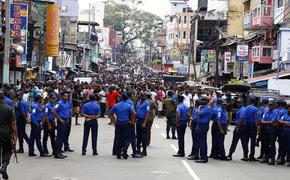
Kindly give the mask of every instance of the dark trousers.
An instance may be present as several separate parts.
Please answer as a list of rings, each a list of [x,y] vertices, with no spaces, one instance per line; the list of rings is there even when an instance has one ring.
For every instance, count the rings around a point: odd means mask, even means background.
[[[242,125],[239,130],[238,132],[237,130],[237,126],[235,129],[233,133],[233,135],[232,142],[230,147],[229,156],[233,156],[232,155],[235,151],[238,143],[241,138],[242,149],[243,148],[244,157],[246,157],[248,153],[247,149],[247,145],[246,140],[247,139],[243,138],[243,134],[245,133],[245,127]]]
[[[145,120],[142,120],[138,119],[136,124],[137,140],[137,149],[140,153],[141,149],[141,145],[143,150],[145,152],[146,152],[147,146],[147,127],[143,128],[142,125],[144,121]]]
[[[69,140],[69,138],[71,130],[71,124],[72,126],[71,120],[73,119],[69,118],[66,124],[65,137],[64,145],[64,149],[65,151],[69,149],[70,149]]]
[[[2,150],[2,157],[0,156],[1,159],[0,160],[1,163],[7,163],[9,164],[11,156],[12,156],[12,144],[11,137],[12,137],[10,133],[0,133],[0,153]]]
[[[266,133],[265,129],[263,125],[261,125],[260,130],[260,135],[259,136],[261,143],[260,153],[260,157],[264,157],[265,155],[265,143],[262,142],[264,138],[264,137],[266,134]]]
[[[276,129],[277,131],[276,132],[278,144],[279,145],[278,148],[278,158],[280,158],[282,154],[283,149],[281,147],[283,146],[282,141],[283,141],[282,138],[282,131],[283,127],[282,126],[278,126]]]
[[[22,118],[18,118],[20,119],[17,119],[17,128],[18,134],[19,144],[19,148],[22,149],[23,149],[23,145],[24,141],[25,140],[28,145],[30,144],[30,140],[26,132],[26,124]]]
[[[151,131],[153,123],[153,119],[151,122],[150,120],[147,124],[147,128],[146,126],[147,130],[147,145],[150,145],[151,141]]]
[[[218,155],[218,126],[217,122],[214,122],[211,127],[212,143],[211,155],[209,156],[213,157],[217,157]]]
[[[119,156],[121,155],[121,151],[123,151],[124,154],[127,154],[127,151],[130,144],[130,124],[128,123],[124,124],[116,124],[115,133],[115,137],[116,155]]]
[[[174,115],[170,116],[165,117],[167,118],[167,122],[166,129],[167,136],[169,136],[170,130],[171,128],[172,137],[175,137],[176,127],[176,116]]]
[[[281,136],[281,160],[283,160],[284,161],[287,155],[289,158],[290,154],[290,129],[282,129]]]
[[[264,127],[265,131],[265,133],[263,137],[262,143],[264,144],[265,150],[265,157],[266,159],[270,159],[274,160],[276,155],[276,146],[275,146],[277,135],[276,136],[276,131],[275,127],[274,127],[270,125]]]
[[[197,140],[198,142],[196,130],[197,125],[196,124],[192,124],[191,127],[191,131],[192,143],[192,147],[190,155],[197,156],[199,155],[198,146]]]
[[[136,138],[135,125],[131,125],[131,123],[129,128],[130,128],[129,132],[130,130],[129,134],[130,132],[130,142],[132,149],[133,154],[136,154],[137,153],[136,142]]]
[[[45,153],[48,153],[47,143],[49,135],[50,137],[51,144],[52,150],[52,152],[55,153],[55,127],[52,127],[51,131],[50,129],[49,131],[47,123],[44,123],[43,126],[44,133],[43,136],[43,148]]]
[[[257,128],[255,124],[253,123],[247,123],[247,144],[248,144],[250,140],[250,153],[249,157],[252,158],[254,158],[255,154],[256,137],[257,135]]]
[[[43,156],[44,152],[41,142],[41,128],[33,124],[31,126],[30,143],[29,154],[33,154],[34,152],[34,142],[36,142],[37,148],[40,153],[41,156],[42,154]]]
[[[225,157],[225,148],[224,146],[225,134],[222,134],[219,129],[217,132],[217,153],[219,158],[225,159],[226,155]],[[227,132],[227,125],[225,124],[226,125],[222,125],[222,128],[225,133]]]
[[[207,134],[209,129],[209,125],[207,124],[198,124],[196,132],[197,134],[198,143],[198,147],[200,151],[200,155],[202,160],[208,161],[207,152]]]
[[[178,149],[178,154],[184,155],[185,153],[185,149],[184,151],[185,147],[184,138],[186,130],[187,124],[183,124],[181,125],[178,127],[177,127],[178,143],[179,151]]]
[[[106,103],[100,103],[101,113],[101,117],[104,117],[106,112]]]
[[[92,121],[85,122],[84,125],[83,141],[82,148],[82,152],[84,152],[85,154],[88,142],[89,134],[91,130],[92,146],[93,153],[97,153],[97,144],[98,128],[98,124],[97,120],[90,120]]]
[[[56,153],[61,153],[61,149],[64,142],[65,142],[66,128],[67,121],[66,120],[64,124],[62,124],[59,120],[57,123],[57,132],[56,141],[55,145]]]

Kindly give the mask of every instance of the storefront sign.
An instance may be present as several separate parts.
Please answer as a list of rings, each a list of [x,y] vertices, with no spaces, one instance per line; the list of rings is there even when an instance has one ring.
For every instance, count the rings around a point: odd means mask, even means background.
[[[26,64],[27,43],[27,39],[28,19],[28,5],[26,4],[11,4],[10,11],[10,20],[11,36],[14,40],[15,39],[20,42],[20,43],[24,50],[24,52],[22,55],[21,65],[22,64]]]
[[[208,58],[208,62],[215,62],[216,60],[216,51],[214,50],[208,50],[207,53]]]
[[[231,61],[231,52],[225,52],[224,55],[224,72],[227,73],[228,71],[228,63],[232,62]]]
[[[200,72],[202,73],[206,73],[208,68],[207,55],[207,50],[202,50],[201,55],[201,61]]]
[[[249,52],[248,45],[237,45],[237,56],[236,60],[239,61],[246,61],[248,60],[248,56]]]
[[[54,57],[59,55],[59,6],[53,4],[49,4],[48,6],[47,4],[47,20],[46,25],[47,23],[46,42],[46,56],[49,56]]]

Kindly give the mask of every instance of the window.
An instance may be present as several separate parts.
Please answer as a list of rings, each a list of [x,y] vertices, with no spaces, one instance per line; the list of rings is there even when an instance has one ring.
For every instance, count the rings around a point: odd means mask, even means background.
[[[277,5],[278,8],[283,7],[284,3],[284,0],[278,0]]]
[[[181,24],[181,16],[179,16],[179,24]]]
[[[184,16],[184,24],[187,24],[187,16]]]
[[[272,7],[263,7],[263,16],[271,16],[272,14]]]
[[[272,57],[272,47],[263,47],[263,57]]]
[[[186,39],[186,31],[184,31],[183,34],[183,39]]]
[[[257,16],[257,9],[256,7],[253,11],[253,17],[256,18]]]
[[[252,52],[252,57],[260,57],[260,47],[253,47]]]

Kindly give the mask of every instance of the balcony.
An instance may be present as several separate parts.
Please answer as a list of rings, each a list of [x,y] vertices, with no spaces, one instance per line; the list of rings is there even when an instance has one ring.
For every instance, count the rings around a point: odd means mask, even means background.
[[[271,5],[260,5],[252,11],[252,28],[256,28],[272,26],[273,22],[273,14],[272,9],[273,11],[273,6]]]
[[[245,30],[247,30],[251,28],[252,24],[252,13],[250,12],[251,13],[247,13],[244,17],[244,22],[243,26]]]
[[[284,12],[284,7],[282,6],[283,7],[275,8],[274,13],[274,18],[273,16],[274,22],[274,24],[279,24],[283,22]]]
[[[273,51],[274,47],[273,46],[265,45],[259,45],[257,46],[253,46],[251,53],[252,57],[252,61],[255,62],[257,62],[261,64],[272,64],[273,60]]]

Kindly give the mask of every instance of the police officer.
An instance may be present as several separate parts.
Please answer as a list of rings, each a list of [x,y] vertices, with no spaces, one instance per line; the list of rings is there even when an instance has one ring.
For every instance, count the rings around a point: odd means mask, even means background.
[[[45,121],[43,124],[44,135],[43,136],[43,144],[44,152],[47,154],[49,154],[47,146],[48,136],[50,136],[51,145],[52,149],[52,153],[54,156],[56,151],[55,148],[55,136],[56,124],[55,117],[52,112],[53,109],[56,103],[57,98],[56,94],[52,93],[49,96],[49,101],[45,106]]]
[[[197,126],[196,130],[197,136],[198,141],[197,141],[199,152],[200,150],[200,159],[195,161],[197,163],[206,163],[208,162],[207,151],[207,135],[209,128],[209,120],[210,122],[212,112],[211,111],[211,107],[207,104],[209,103],[209,99],[208,97],[203,95],[202,97],[201,95],[200,102],[201,104],[198,109],[197,120]]]
[[[222,160],[226,160],[225,151],[224,143],[225,137],[227,130],[227,113],[226,109],[227,105],[227,101],[223,101],[222,105],[221,107],[217,109],[216,114],[217,112],[216,117],[218,126],[217,137],[217,143],[216,141],[217,147],[217,155],[218,159]]]
[[[241,160],[246,161],[248,161],[246,160],[253,161],[257,161],[255,157],[255,148],[256,142],[257,130],[259,125],[257,116],[258,114],[258,109],[255,105],[256,101],[256,98],[252,96],[252,97],[249,98],[249,105],[246,107],[245,112],[245,116],[247,128],[246,132],[247,140],[247,144],[248,144],[250,140],[250,152],[249,159],[247,158]]]
[[[213,109],[212,116],[212,120],[213,122],[211,127],[212,145],[211,153],[209,157],[214,159],[218,159],[218,136],[219,132],[218,119],[217,114],[218,116],[218,112],[221,112],[222,106],[222,104],[223,100],[219,98],[216,101],[216,105]]]
[[[245,131],[245,124],[246,126],[245,117],[245,113],[244,100],[241,98],[240,97],[237,101],[238,110],[236,113],[235,125],[236,125],[233,135],[232,141],[229,153],[227,157],[227,160],[232,160],[232,156],[236,149],[236,147],[240,139],[241,139],[242,147],[244,152],[244,157],[247,156],[248,152],[246,152],[247,148],[245,147],[247,146],[245,138],[242,138],[242,135]]]
[[[9,178],[7,172],[7,167],[10,161],[10,159],[12,155],[12,146],[15,146],[17,139],[18,136],[17,131],[16,122],[13,111],[9,106],[4,103],[4,92],[0,90],[0,115],[1,113],[0,120],[1,127],[0,130],[0,139],[1,157],[0,161],[1,165],[0,174],[2,174],[2,178],[4,179],[8,179]]]
[[[69,138],[71,130],[72,122],[73,108],[73,104],[71,98],[71,89],[67,88],[65,88],[65,92],[67,92],[69,96],[68,101],[67,99],[68,107],[70,112],[68,120],[66,126],[65,134],[64,149],[65,152],[74,152],[74,150],[70,148],[69,142]]]
[[[264,127],[263,124],[261,124],[262,119],[265,113],[266,112],[267,112],[269,108],[268,105],[269,102],[268,99],[262,99],[261,104],[258,111],[258,118],[260,126],[259,127],[258,137],[256,145],[257,144],[258,146],[259,141],[261,141],[262,140],[264,135],[265,135]],[[260,156],[256,159],[261,160],[263,157],[264,159],[265,152],[265,148],[263,143],[261,143],[260,154]]]
[[[173,99],[173,91],[168,91],[167,97],[164,102],[164,105],[165,115],[167,119],[167,123],[166,128],[167,139],[169,139],[171,138],[169,134],[171,129],[172,137],[172,139],[177,139],[175,134],[176,128],[176,104]]]
[[[277,110],[278,116],[279,121],[284,115],[288,114],[287,105],[286,101],[282,100],[279,100],[278,102],[278,106],[276,110]],[[281,164],[281,159],[282,149],[281,147],[283,146],[281,138],[282,130],[283,127],[282,126],[278,126],[276,129],[277,133],[279,147],[278,150],[278,158],[277,160],[279,165],[282,164],[284,163],[282,162]]]
[[[82,151],[82,155],[85,155],[86,153],[86,149],[88,141],[88,139],[90,131],[91,129],[92,134],[91,139],[92,137],[92,143],[93,155],[98,155],[97,150],[97,146],[98,126],[98,122],[97,120],[100,116],[101,112],[100,107],[97,103],[96,100],[96,96],[93,94],[89,96],[89,102],[83,105],[83,107],[81,113],[84,118],[85,116],[84,131],[83,138]]]
[[[189,125],[191,129],[192,144],[192,148],[191,152],[188,157],[189,160],[198,160],[199,158],[198,147],[197,140],[198,142],[197,135],[196,131],[197,125],[198,109],[200,105],[200,104],[199,100],[196,100],[195,103],[195,107],[193,109],[189,124]]]
[[[29,156],[36,156],[36,154],[34,154],[34,142],[36,142],[37,147],[41,157],[47,157],[50,155],[45,154],[41,142],[41,133],[42,123],[44,119],[42,110],[41,105],[42,107],[43,100],[41,96],[37,95],[36,95],[34,99],[34,103],[32,107],[31,118],[31,128],[30,141]]]
[[[150,104],[148,100],[146,98],[146,94],[145,92],[141,92],[140,96],[140,100],[138,102],[136,106],[136,113],[137,121],[136,125],[137,139],[137,151],[143,156],[147,156],[147,125],[149,117],[150,109]],[[141,145],[142,147],[142,153],[141,150]]]
[[[134,125],[135,114],[134,109],[125,101],[129,98],[126,94],[122,94],[122,101],[116,104],[110,109],[109,114],[110,120],[115,124],[116,154],[118,159],[121,159],[121,154],[124,159],[128,158],[127,150],[130,143],[130,127],[133,123]],[[116,114],[116,119],[115,117]]]
[[[281,165],[285,164],[285,160],[286,156],[290,157],[290,105],[288,108],[288,113],[283,116],[279,121],[281,126],[282,126],[281,141],[281,161],[277,164]],[[287,166],[290,167],[290,162],[288,162]]]
[[[69,96],[69,92],[64,91],[62,92],[61,93],[61,98],[55,106],[52,111],[53,115],[57,118],[57,132],[55,148],[55,158],[60,159],[64,159],[66,156],[62,154],[61,148],[63,143],[65,142],[67,126],[71,113],[68,101]]]
[[[183,157],[185,156],[184,143],[184,137],[186,130],[188,119],[188,114],[189,108],[185,105],[183,101],[184,101],[184,97],[182,95],[178,95],[178,103],[179,103],[176,110],[177,116],[177,127],[178,141],[178,145],[179,149],[177,153],[178,154],[172,155],[175,157]]]
[[[16,115],[17,123],[17,127],[19,142],[19,148],[17,151],[17,153],[24,153],[23,144],[23,138],[29,146],[30,143],[30,140],[26,132],[26,124],[30,123],[29,122],[28,115],[28,106],[27,102],[23,99],[23,93],[19,91],[19,92],[16,93],[17,101]]]
[[[274,111],[275,107],[275,103],[272,101],[270,101],[269,104],[269,110],[264,113],[261,123],[263,125],[265,133],[263,137],[262,142],[264,144],[265,150],[265,157],[260,160],[260,163],[267,163],[270,165],[275,165],[276,148],[275,146],[277,135],[276,129],[278,122],[278,115],[277,111]]]

